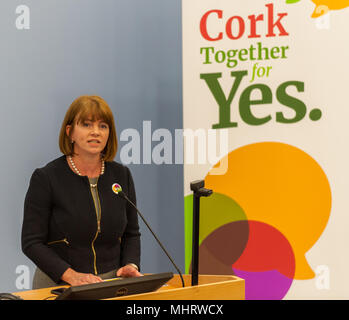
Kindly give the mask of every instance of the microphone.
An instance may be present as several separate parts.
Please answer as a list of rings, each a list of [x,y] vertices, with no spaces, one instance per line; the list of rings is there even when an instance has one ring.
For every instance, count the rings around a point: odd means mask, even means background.
[[[119,184],[115,183],[112,186],[112,188],[113,192],[119,196],[124,199],[134,207],[138,214],[141,218],[158,243],[169,259],[177,271],[180,276],[183,289],[185,286],[184,281],[181,273],[179,269],[176,265],[173,260],[156,235],[153,231],[150,226],[145,219],[134,203],[130,200],[122,190],[122,188]]]

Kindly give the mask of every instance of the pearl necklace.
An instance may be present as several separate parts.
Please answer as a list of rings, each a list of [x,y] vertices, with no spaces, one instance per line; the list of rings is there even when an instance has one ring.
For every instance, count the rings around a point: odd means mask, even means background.
[[[80,176],[82,176],[82,175],[76,166],[71,156],[68,156],[68,159],[72,167],[76,173]],[[105,166],[105,162],[102,158],[101,160],[101,170],[100,175],[103,175],[104,174]],[[92,187],[96,187],[97,185],[98,184],[94,184],[90,183],[91,188]]]

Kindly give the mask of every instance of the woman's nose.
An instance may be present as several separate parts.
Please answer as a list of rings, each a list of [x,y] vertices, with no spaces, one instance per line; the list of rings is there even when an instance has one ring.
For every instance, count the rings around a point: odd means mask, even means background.
[[[100,133],[100,129],[98,125],[93,125],[92,128],[92,132],[91,133],[95,135],[99,135]]]

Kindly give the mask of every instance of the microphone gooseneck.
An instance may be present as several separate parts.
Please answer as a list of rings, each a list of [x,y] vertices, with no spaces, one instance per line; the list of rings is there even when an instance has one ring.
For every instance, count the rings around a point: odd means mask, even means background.
[[[176,265],[171,257],[167,251],[164,247],[161,242],[153,231],[145,219],[136,206],[126,195],[121,189],[121,185],[120,188],[117,193],[114,191],[115,193],[124,199],[134,207],[140,217],[154,237],[171,262],[177,271],[180,276],[183,288],[185,287],[183,277],[179,269]]]

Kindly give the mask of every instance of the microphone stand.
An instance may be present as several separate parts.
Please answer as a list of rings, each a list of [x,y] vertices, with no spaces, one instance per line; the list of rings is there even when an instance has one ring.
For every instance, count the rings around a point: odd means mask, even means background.
[[[206,197],[210,196],[213,192],[212,190],[204,188],[204,180],[198,180],[191,182],[190,187],[193,192],[194,192],[193,197],[193,225],[192,256],[192,286],[198,285],[199,265],[199,230],[200,222],[199,224],[200,216],[200,197]]]
[[[118,194],[119,195],[128,202],[134,207],[141,218],[145,224],[156,240],[171,262],[177,271],[180,276],[183,289],[185,286],[184,281],[181,273],[179,269],[176,265],[173,260],[160,241],[151,228],[143,216],[135,205],[126,195],[123,191],[119,191]]]

